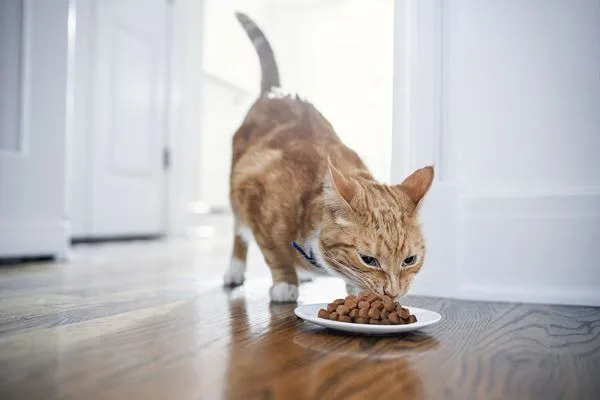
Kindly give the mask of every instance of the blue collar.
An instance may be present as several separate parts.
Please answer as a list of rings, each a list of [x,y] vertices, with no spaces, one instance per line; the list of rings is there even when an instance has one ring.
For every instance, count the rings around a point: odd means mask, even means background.
[[[313,254],[311,249],[310,255],[305,252],[303,248],[294,241],[291,241],[291,246],[297,250],[310,264],[319,269],[323,269],[323,267],[317,263],[317,262]]]

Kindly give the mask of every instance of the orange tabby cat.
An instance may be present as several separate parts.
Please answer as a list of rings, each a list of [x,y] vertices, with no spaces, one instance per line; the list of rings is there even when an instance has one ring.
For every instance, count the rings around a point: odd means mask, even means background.
[[[234,136],[230,183],[230,197],[236,223],[233,252],[229,269],[224,277],[225,285],[240,285],[244,280],[249,236],[254,236],[272,273],[273,284],[270,290],[271,300],[278,302],[295,301],[298,296],[299,271],[332,274],[345,280],[350,293],[364,289],[395,297],[405,294],[423,263],[425,250],[423,237],[417,220],[418,206],[432,183],[435,170],[430,166],[417,170],[400,184],[392,186],[377,183],[357,154],[343,144],[331,125],[313,105],[294,96],[283,94],[279,89],[279,75],[272,49],[261,30],[245,14],[236,15],[255,47],[260,60],[262,77],[261,93]]]

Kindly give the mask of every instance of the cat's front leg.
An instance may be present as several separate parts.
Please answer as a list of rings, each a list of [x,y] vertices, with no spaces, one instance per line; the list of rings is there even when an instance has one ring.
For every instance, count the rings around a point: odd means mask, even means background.
[[[362,290],[358,287],[348,283],[346,283],[346,290],[349,296],[350,295],[358,295]]]
[[[296,302],[299,294],[298,285],[298,276],[296,270],[289,261],[284,258],[279,256],[277,252],[273,250],[264,248],[261,247],[264,257],[270,269],[272,276],[273,284],[270,289],[270,297],[272,302]]]
[[[293,267],[283,266],[270,266],[273,279],[273,284],[270,289],[270,297],[272,302],[293,302],[297,301],[299,294],[297,273]]]

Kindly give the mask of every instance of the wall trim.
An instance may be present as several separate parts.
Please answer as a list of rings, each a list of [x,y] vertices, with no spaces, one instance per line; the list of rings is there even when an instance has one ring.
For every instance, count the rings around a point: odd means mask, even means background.
[[[66,258],[68,254],[70,233],[70,224],[64,221],[48,220],[41,220],[37,218],[23,220],[17,219],[0,221],[0,253],[2,258],[42,256],[51,256],[59,258]]]
[[[477,300],[515,303],[516,302],[544,304],[576,305],[579,306],[600,306],[600,291],[588,289],[565,289],[561,287],[551,287],[511,286],[513,287],[501,286],[464,284],[459,286],[458,293],[454,297],[467,300]]]
[[[169,135],[167,143],[172,155],[172,165],[167,183],[167,198],[165,206],[167,223],[166,228],[167,235],[176,236],[185,235],[186,229],[193,217],[192,204],[197,201],[199,180],[199,167],[198,150],[200,146],[201,122],[200,112],[203,71],[203,45],[203,30],[204,0],[180,0],[172,3],[170,64],[169,69],[170,73],[168,97],[169,109],[168,117]]]
[[[442,157],[441,148],[443,141],[443,115],[442,111],[443,93],[443,47],[442,0],[400,0],[395,2],[394,17],[394,74],[392,140],[392,167],[391,176],[393,182],[399,182],[414,170],[425,165],[435,164],[437,181],[447,181],[447,175]]]
[[[0,155],[3,157],[28,158],[30,155],[30,138],[31,134],[30,129],[32,88],[31,87],[32,76],[31,69],[33,57],[33,46],[34,26],[36,15],[33,0],[23,0],[22,5],[21,50],[20,59],[21,72],[20,76],[21,86],[20,90],[19,119],[19,142],[17,150],[8,150],[0,148]]]

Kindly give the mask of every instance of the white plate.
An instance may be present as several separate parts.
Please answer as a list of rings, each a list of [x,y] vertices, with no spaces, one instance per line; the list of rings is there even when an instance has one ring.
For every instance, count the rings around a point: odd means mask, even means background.
[[[429,310],[413,307],[407,307],[411,313],[416,316],[417,322],[411,324],[397,325],[375,325],[351,323],[342,322],[319,318],[318,313],[319,309],[327,309],[327,303],[320,304],[310,304],[298,306],[295,310],[295,314],[302,319],[328,328],[349,332],[367,334],[387,334],[413,331],[436,323],[441,320],[441,315],[436,312]]]

